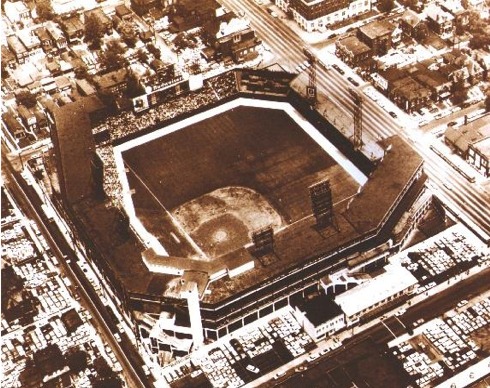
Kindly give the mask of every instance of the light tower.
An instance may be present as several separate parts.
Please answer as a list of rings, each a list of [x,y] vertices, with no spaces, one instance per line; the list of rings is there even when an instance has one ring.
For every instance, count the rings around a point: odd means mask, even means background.
[[[354,106],[354,126],[353,143],[355,150],[359,150],[363,145],[362,138],[362,118],[363,114],[362,109],[363,100],[361,95],[356,91],[349,87],[349,92],[353,98]]]
[[[306,92],[307,98],[311,105],[315,107],[317,102],[317,94],[316,71],[316,66],[317,60],[313,53],[306,47],[304,47],[303,52],[310,64],[310,66],[308,70],[309,80]]]

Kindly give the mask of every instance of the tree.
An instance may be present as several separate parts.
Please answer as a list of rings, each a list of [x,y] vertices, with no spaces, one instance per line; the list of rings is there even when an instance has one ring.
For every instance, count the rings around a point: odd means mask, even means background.
[[[468,90],[469,89],[465,88],[465,83],[463,79],[459,78],[454,82],[453,81],[452,90],[452,102],[456,105],[458,105],[462,103],[466,100],[468,94]]]
[[[82,371],[87,368],[87,353],[84,351],[80,349],[76,349],[68,354],[66,357],[67,364],[72,372],[74,373],[78,373]]]
[[[106,48],[103,52],[101,56],[101,63],[106,69],[111,70],[115,70],[120,69],[128,65],[127,61],[124,56],[125,49],[122,45],[118,40],[112,39],[106,44]]]
[[[125,22],[120,28],[120,35],[124,42],[130,47],[135,47],[136,41],[137,43],[138,38],[137,34],[132,24],[128,23]]]
[[[32,94],[28,91],[23,90],[19,92],[16,96],[16,98],[19,104],[23,105],[28,108],[32,108],[36,105],[37,101],[35,95]]]
[[[161,53],[160,49],[157,48],[154,44],[150,43],[147,46],[148,51],[154,56],[159,59],[161,57]]]
[[[381,12],[389,12],[395,7],[395,3],[394,0],[379,0],[378,3],[378,10]]]
[[[143,89],[140,85],[138,77],[132,72],[129,72],[127,78],[127,87],[126,94],[131,98],[144,94],[144,90]],[[126,235],[127,233],[126,229],[124,226],[121,230],[121,234]]]
[[[472,49],[483,49],[490,45],[490,37],[487,33],[474,32],[472,37],[469,42],[469,47]]]
[[[141,47],[139,50],[138,48],[137,54],[136,52],[137,57],[140,62],[148,62],[148,55]]]
[[[85,41],[91,44],[93,48],[100,48],[101,40],[104,35],[104,27],[101,21],[97,18],[95,14],[90,13],[86,14],[85,21]]]
[[[54,16],[54,12],[50,0],[38,0],[36,3],[36,10],[38,17],[41,21],[45,21],[52,20]]]

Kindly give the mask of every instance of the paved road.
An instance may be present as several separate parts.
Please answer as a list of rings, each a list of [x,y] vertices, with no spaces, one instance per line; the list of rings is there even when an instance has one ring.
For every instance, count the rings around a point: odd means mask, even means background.
[[[459,212],[466,214],[486,235],[490,235],[490,193],[482,186],[477,183],[470,183],[430,150],[430,144],[427,137],[423,137],[423,131],[417,128],[403,128],[371,99],[365,97],[363,116],[363,137],[365,142],[374,139],[383,139],[396,134],[400,135],[411,144],[413,148],[421,154],[425,161],[425,170],[445,202]],[[281,19],[273,18],[266,10],[266,6],[260,6],[252,0],[246,0],[239,2],[232,0],[220,0],[228,9],[236,11],[244,10],[261,39],[267,43],[276,55],[278,63],[294,71],[297,65],[306,60],[302,48],[306,45]],[[352,99],[349,93],[348,89],[353,87],[346,78],[352,72],[348,69],[344,77],[334,70],[326,70],[318,65],[317,80],[319,93],[328,97],[336,106],[337,110],[347,117],[342,121],[352,120]],[[357,90],[359,91],[367,85],[364,83]]]
[[[6,185],[23,211],[26,216],[36,222],[54,254],[62,265],[64,272],[77,287],[81,297],[92,316],[97,327],[105,342],[109,343],[119,361],[123,367],[125,376],[128,382],[131,387],[139,387],[150,386],[144,377],[140,377],[134,367],[133,362],[128,358],[135,359],[134,351],[131,350],[132,346],[127,339],[123,338],[127,343],[121,344],[116,341],[113,334],[115,330],[114,324],[109,317],[96,293],[88,283],[75,263],[76,257],[67,246],[60,241],[60,234],[53,234],[53,230],[40,210],[40,204],[36,205],[36,201],[29,197],[18,182],[14,171],[9,161],[6,156],[6,151],[2,145],[2,176],[5,177]],[[66,262],[66,257],[71,258],[71,265]],[[143,371],[140,369],[139,373],[144,376]]]
[[[413,328],[413,323],[422,318],[426,321],[442,315],[447,311],[454,307],[457,302],[465,298],[470,299],[488,290],[488,278],[490,274],[490,267],[481,272],[456,284],[450,288],[408,309],[406,313],[400,317],[393,316],[343,342],[343,346],[337,350],[329,353],[313,365],[309,364],[307,370],[300,373],[289,371],[287,375],[278,380],[273,380],[261,386],[266,387],[278,386],[295,388],[301,386],[321,386],[322,379],[330,372],[340,367],[348,369],[348,364],[358,360],[362,353],[372,352],[373,356],[377,354],[381,357],[386,349],[387,342],[407,332],[407,328]],[[355,381],[359,387],[364,386],[362,382]]]

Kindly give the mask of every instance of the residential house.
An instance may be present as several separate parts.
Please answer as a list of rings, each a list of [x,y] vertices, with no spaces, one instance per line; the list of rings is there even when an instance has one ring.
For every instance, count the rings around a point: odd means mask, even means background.
[[[453,15],[454,19],[455,27],[464,27],[468,25],[469,21],[469,14],[470,14],[469,10],[465,9],[462,5],[460,0],[446,0],[439,3],[442,10],[443,10]]]
[[[476,61],[480,66],[482,69],[482,79],[487,80],[488,80],[489,73],[490,69],[490,55],[487,51],[483,50],[479,49],[481,50],[473,50],[472,53]]]
[[[5,15],[9,21],[13,24],[20,23],[25,26],[31,22],[31,17],[29,9],[23,1],[6,1],[3,5],[3,10]]]
[[[456,49],[442,55],[444,63],[448,65],[448,69],[444,70],[448,77],[455,82],[462,79],[468,86],[473,85],[481,80],[484,75],[484,68],[479,64],[477,60],[461,50]]]
[[[290,9],[289,8],[291,0],[275,0],[275,5],[279,8],[286,13],[289,13]]]
[[[148,13],[151,9],[155,8],[159,8],[162,6],[160,1],[158,0],[131,0],[131,8],[137,15],[142,16]]]
[[[83,38],[85,31],[84,25],[78,16],[71,16],[71,17],[64,19],[60,22],[60,26],[65,35],[70,43],[81,42]]]
[[[432,3],[426,7],[424,11],[429,29],[433,31],[443,39],[448,39],[452,37],[454,32],[454,16],[448,12],[443,10],[440,6]]]
[[[17,64],[16,59],[16,57],[12,52],[7,46],[2,45],[1,48],[1,59],[2,69],[11,68],[11,69],[15,68],[16,64]]]
[[[28,51],[21,41],[20,40],[16,35],[12,35],[7,37],[7,44],[9,48],[14,55],[18,63],[21,64],[25,62],[25,60],[29,55]]]
[[[426,87],[422,85],[413,78],[409,76],[393,81],[393,88],[389,92],[389,96],[394,103],[406,112],[410,113],[428,105],[431,99],[431,91]]]
[[[52,39],[50,34],[48,32],[45,27],[39,27],[34,30],[34,32],[40,41],[41,45],[42,48],[45,53],[49,53],[54,50],[54,43]]]
[[[248,20],[234,17],[234,15],[230,13],[207,23],[204,28],[205,33],[204,35],[209,47],[213,49],[216,57],[226,58],[231,57],[234,61],[238,63],[253,59],[259,54],[256,51],[257,47],[261,42],[257,37],[254,30],[250,26]]]
[[[115,7],[115,12],[117,17],[118,17],[122,20],[127,22],[131,22],[133,19],[133,12],[129,9],[123,4]]]
[[[24,127],[28,129],[28,130],[32,132],[36,130],[37,128],[37,120],[35,115],[28,109],[23,105],[19,105],[17,111]]]
[[[15,142],[26,137],[25,129],[17,119],[11,110],[6,110],[8,111],[2,114],[2,123],[7,130],[7,132],[11,135]]]
[[[111,18],[110,18],[105,14],[101,8],[96,8],[85,12],[85,19],[90,16],[95,17],[101,25],[105,34],[110,34],[112,31],[113,26]]]
[[[465,159],[486,177],[490,177],[490,116],[485,116],[462,126],[456,127],[457,126],[448,127],[444,135],[445,141],[451,148]]]
[[[217,12],[222,6],[215,0],[201,0],[197,2],[194,0],[179,0],[172,8],[169,19],[172,23],[171,28],[177,32],[181,32],[200,27],[202,27],[208,23],[217,20]]]
[[[402,15],[400,19],[400,27],[402,31],[405,35],[414,39],[419,42],[426,38],[428,34],[428,29],[426,21],[421,17],[423,16],[419,14],[408,8]]]
[[[377,73],[373,74],[372,76],[374,83],[374,85],[386,95],[389,95],[389,93],[393,88],[396,81],[400,79],[404,78],[408,76],[408,72],[406,70],[395,68],[390,68],[385,70],[381,70]]]
[[[51,37],[57,50],[60,51],[64,51],[67,47],[67,41],[63,33],[55,23],[51,23],[47,24],[46,29],[48,33]]]
[[[392,46],[392,35],[396,27],[388,21],[384,20],[377,20],[363,26],[358,29],[357,38],[371,48],[373,55],[380,56],[385,55]]]
[[[431,101],[437,102],[447,98],[451,96],[452,81],[450,81],[442,74],[437,70],[430,70],[426,68],[418,71],[412,75],[415,80],[427,88],[431,91]]]
[[[365,68],[373,67],[372,66],[374,62],[372,59],[372,52],[371,48],[354,36],[347,36],[336,41],[336,49],[335,54],[350,66],[353,67],[359,66]]]

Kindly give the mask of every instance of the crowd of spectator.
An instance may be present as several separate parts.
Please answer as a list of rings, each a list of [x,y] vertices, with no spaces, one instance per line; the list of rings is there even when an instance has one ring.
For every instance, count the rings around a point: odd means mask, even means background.
[[[158,105],[153,107],[142,113],[136,114],[130,110],[115,116],[109,116],[92,131],[96,134],[105,131],[109,133],[109,139],[113,141],[124,138],[131,134],[139,132],[151,127],[156,127],[163,124],[167,121],[218,102],[237,93],[235,73],[231,71],[212,78],[205,81],[203,87],[198,90],[170,98]],[[116,205],[121,203],[122,195],[122,189],[117,171],[112,148],[108,141],[99,145],[97,151],[104,163],[104,189],[112,204]]]
[[[136,114],[130,111],[124,112],[116,116],[110,116],[94,129],[94,133],[98,133],[106,130],[109,132],[111,140],[121,139],[130,134],[138,132],[184,114],[204,107],[230,96],[237,92],[234,72],[228,72],[205,81],[202,89],[177,96],[149,109],[142,114]]]

